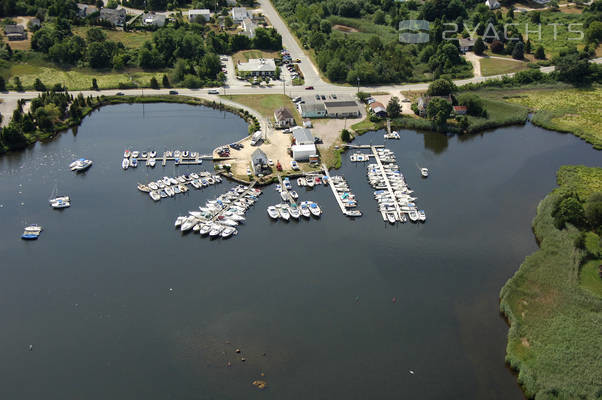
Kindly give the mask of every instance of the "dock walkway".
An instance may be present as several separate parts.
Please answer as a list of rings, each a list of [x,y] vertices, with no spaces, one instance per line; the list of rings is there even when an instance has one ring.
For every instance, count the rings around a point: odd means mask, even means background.
[[[377,151],[375,146],[371,146],[371,149],[378,166],[379,166],[383,179],[389,192],[393,199],[395,199],[394,203],[396,211],[395,219],[401,221],[402,212],[399,206],[399,203],[395,194],[391,186],[387,175],[384,170],[384,168]],[[383,214],[383,219],[385,216]]]
[[[327,168],[325,164],[322,164],[322,166],[324,173],[327,177],[329,185],[338,204],[343,214],[344,215],[348,215],[347,211],[335,187]]]

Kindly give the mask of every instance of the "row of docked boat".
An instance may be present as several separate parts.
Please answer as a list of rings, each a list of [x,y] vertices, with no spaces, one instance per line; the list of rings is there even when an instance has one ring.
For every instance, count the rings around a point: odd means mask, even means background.
[[[400,138],[400,136],[398,132],[396,131],[392,131],[392,132],[384,134],[384,139],[395,139],[399,140]]]
[[[321,217],[322,211],[318,204],[312,201],[303,201],[298,205],[294,202],[289,204],[285,203],[276,204],[268,207],[267,212],[270,217],[275,220],[281,219],[288,222],[290,219],[299,220],[301,216],[309,219],[312,215],[315,217]]]
[[[122,169],[126,170],[131,167],[132,168],[137,168],[137,167],[139,163],[138,159],[133,157],[131,158],[124,158],[122,161]],[[152,157],[151,158],[147,158],[145,161],[145,165],[148,167],[155,167],[156,163],[156,159]]]
[[[308,175],[298,178],[297,181],[298,186],[303,187],[313,187],[317,185],[328,185],[328,177],[325,175]]]
[[[237,226],[245,222],[245,213],[256,201],[261,193],[261,190],[241,185],[233,188],[227,192],[199,207],[199,210],[189,211],[188,216],[181,216],[177,217],[174,225],[183,232],[190,231],[197,232],[202,236],[208,236],[212,238],[228,238],[238,233]]]
[[[196,189],[200,189],[209,186],[222,182],[222,178],[218,175],[212,175],[208,172],[204,171],[197,173],[192,173],[188,175],[181,175],[177,177],[168,177],[166,176],[161,179],[144,184],[138,183],[137,186],[138,190],[149,194],[149,195],[154,201],[158,201],[162,198],[171,197],[181,193],[186,193],[189,189],[188,185],[190,185]]]
[[[361,212],[359,215],[355,215],[358,213],[350,212],[354,210],[348,210],[357,207],[357,201],[355,196],[350,190],[349,186],[346,181],[344,177],[340,176],[331,176],[331,182],[333,185],[336,192],[337,197],[339,198],[346,210],[346,215],[354,216],[361,216]]]
[[[370,155],[362,153],[352,153],[350,156],[350,161],[355,162],[366,162],[370,160]]]

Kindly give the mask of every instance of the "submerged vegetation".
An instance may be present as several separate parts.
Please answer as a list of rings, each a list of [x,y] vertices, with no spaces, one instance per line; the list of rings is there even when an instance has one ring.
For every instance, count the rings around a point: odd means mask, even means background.
[[[540,249],[526,258],[518,271],[503,287],[500,294],[500,310],[508,319],[510,325],[506,359],[510,366],[518,371],[518,379],[528,397],[545,398],[573,398],[596,399],[602,396],[600,385],[600,327],[602,323],[602,298],[596,290],[601,284],[601,274],[596,275],[590,270],[601,263],[600,244],[602,205],[602,168],[592,168],[581,166],[564,166],[558,172],[558,187],[540,203],[533,224],[534,233],[540,245]]]

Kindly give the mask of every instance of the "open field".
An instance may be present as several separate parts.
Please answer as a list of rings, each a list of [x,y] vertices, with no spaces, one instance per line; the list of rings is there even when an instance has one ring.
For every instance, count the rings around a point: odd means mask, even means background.
[[[259,94],[257,95],[234,95],[220,96],[244,105],[255,110],[268,119],[273,120],[275,110],[281,107],[287,108],[295,118],[298,125],[301,125],[301,118],[296,108],[289,97],[282,94]]]
[[[505,60],[497,58],[480,58],[481,72],[483,76],[499,75],[501,74],[512,73],[527,69],[527,63],[525,62],[511,59]]]
[[[540,244],[540,249],[526,258],[518,271],[503,287],[500,294],[500,308],[510,323],[506,360],[518,372],[518,380],[528,397],[546,398],[598,398],[600,391],[599,381],[600,349],[599,329],[602,324],[602,298],[581,287],[579,281],[579,271],[585,252],[575,247],[575,240],[581,233],[571,225],[561,231],[555,228],[552,215],[554,205],[563,190],[574,190],[585,194],[599,189],[602,179],[602,168],[592,168],[580,166],[561,167],[558,173],[558,181],[561,187],[550,194],[539,204],[533,224],[534,232]]]
[[[597,87],[592,89],[573,89],[553,90],[547,89],[537,90],[517,90],[508,101],[528,107],[536,112],[532,122],[545,128],[572,133],[593,144],[595,148],[602,149],[602,115],[600,111],[602,107],[602,88]]]
[[[349,18],[333,15],[327,18],[333,26],[333,29],[340,32],[362,38],[367,40],[372,36],[379,36],[383,42],[398,39],[398,33],[396,29],[390,26],[376,24],[365,18]]]
[[[584,288],[590,291],[597,296],[602,298],[602,280],[599,275],[599,267],[602,263],[602,260],[591,260],[586,263],[582,268],[580,274],[580,285]]]
[[[107,29],[102,29],[107,36],[107,39],[111,41],[120,42],[126,47],[131,48],[140,48],[146,40],[151,40],[152,36],[152,33],[147,31],[130,31],[126,32],[117,30]],[[84,38],[86,37],[86,32],[92,27],[73,27],[73,33]]]

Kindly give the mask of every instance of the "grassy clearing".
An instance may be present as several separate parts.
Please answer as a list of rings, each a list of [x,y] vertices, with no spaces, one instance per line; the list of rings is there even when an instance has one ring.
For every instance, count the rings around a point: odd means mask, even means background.
[[[527,69],[527,63],[520,61],[510,59],[504,60],[497,58],[483,58],[480,60],[481,68],[481,72],[483,76],[488,76],[512,73]]]
[[[531,90],[521,92],[515,97],[508,100],[513,103],[524,105],[537,112],[533,119],[534,123],[547,129],[573,133],[590,143],[597,149],[602,149],[602,115],[600,111],[602,107],[602,88],[598,87],[591,89],[542,90]]]
[[[602,280],[599,275],[599,267],[602,263],[602,260],[592,260],[583,265],[581,270],[580,277],[580,285],[584,288],[590,291],[597,296],[602,298]]]
[[[281,107],[287,108],[295,118],[298,125],[301,125],[301,118],[297,111],[297,110],[289,97],[282,94],[266,94],[264,95],[234,95],[220,96],[244,105],[255,110],[268,119],[273,119],[274,113],[275,110]]]
[[[397,30],[390,26],[386,25],[378,25],[367,19],[341,17],[332,15],[328,19],[334,27],[336,25],[342,26],[348,31],[344,33],[346,34],[352,35],[366,40],[375,35],[380,37],[385,42],[398,39],[398,34]]]
[[[126,32],[122,31],[107,29],[102,29],[105,34],[107,35],[107,39],[111,41],[120,42],[126,47],[131,48],[139,48],[143,45],[145,41],[152,39],[152,33],[147,31],[130,31]],[[73,33],[84,38],[86,37],[86,32],[92,27],[73,27]]]
[[[528,113],[528,108],[517,104],[512,104],[502,101],[489,98],[482,98],[483,104],[488,113],[488,118],[480,118],[468,116],[469,125],[468,132],[473,133],[484,130],[504,126],[519,124],[524,124],[527,119]]]
[[[235,65],[236,65],[240,62],[246,62],[250,59],[267,58],[278,58],[280,54],[278,51],[268,52],[270,51],[254,50],[245,50],[234,53],[232,57]]]
[[[602,298],[596,296],[588,290],[583,290],[579,283],[579,269],[585,255],[583,251],[575,247],[575,240],[581,233],[571,225],[561,231],[555,228],[551,214],[555,203],[562,190],[569,188],[586,193],[597,189],[589,186],[589,182],[602,182],[602,168],[576,167],[562,167],[558,173],[558,181],[561,187],[550,194],[539,204],[533,224],[533,229],[541,248],[526,258],[518,271],[500,291],[500,309],[507,317],[510,324],[506,360],[513,368],[519,371],[518,380],[528,397],[547,398],[599,398],[601,393],[599,384],[600,346],[599,330],[602,325]]]
[[[33,63],[29,62],[13,64],[7,73],[11,84],[12,80],[16,76],[20,77],[23,87],[27,90],[32,90],[36,78],[40,78],[43,83],[47,86],[51,86],[57,83],[64,85],[70,90],[87,90],[91,88],[93,78],[96,78],[100,89],[107,89],[118,88],[120,83],[130,83],[132,80],[137,83],[142,87],[150,87],[150,78],[155,77],[161,83],[162,75],[166,72],[146,72],[136,69],[130,69],[123,71],[100,72],[90,69],[84,68],[62,69],[56,67],[49,63]]]

